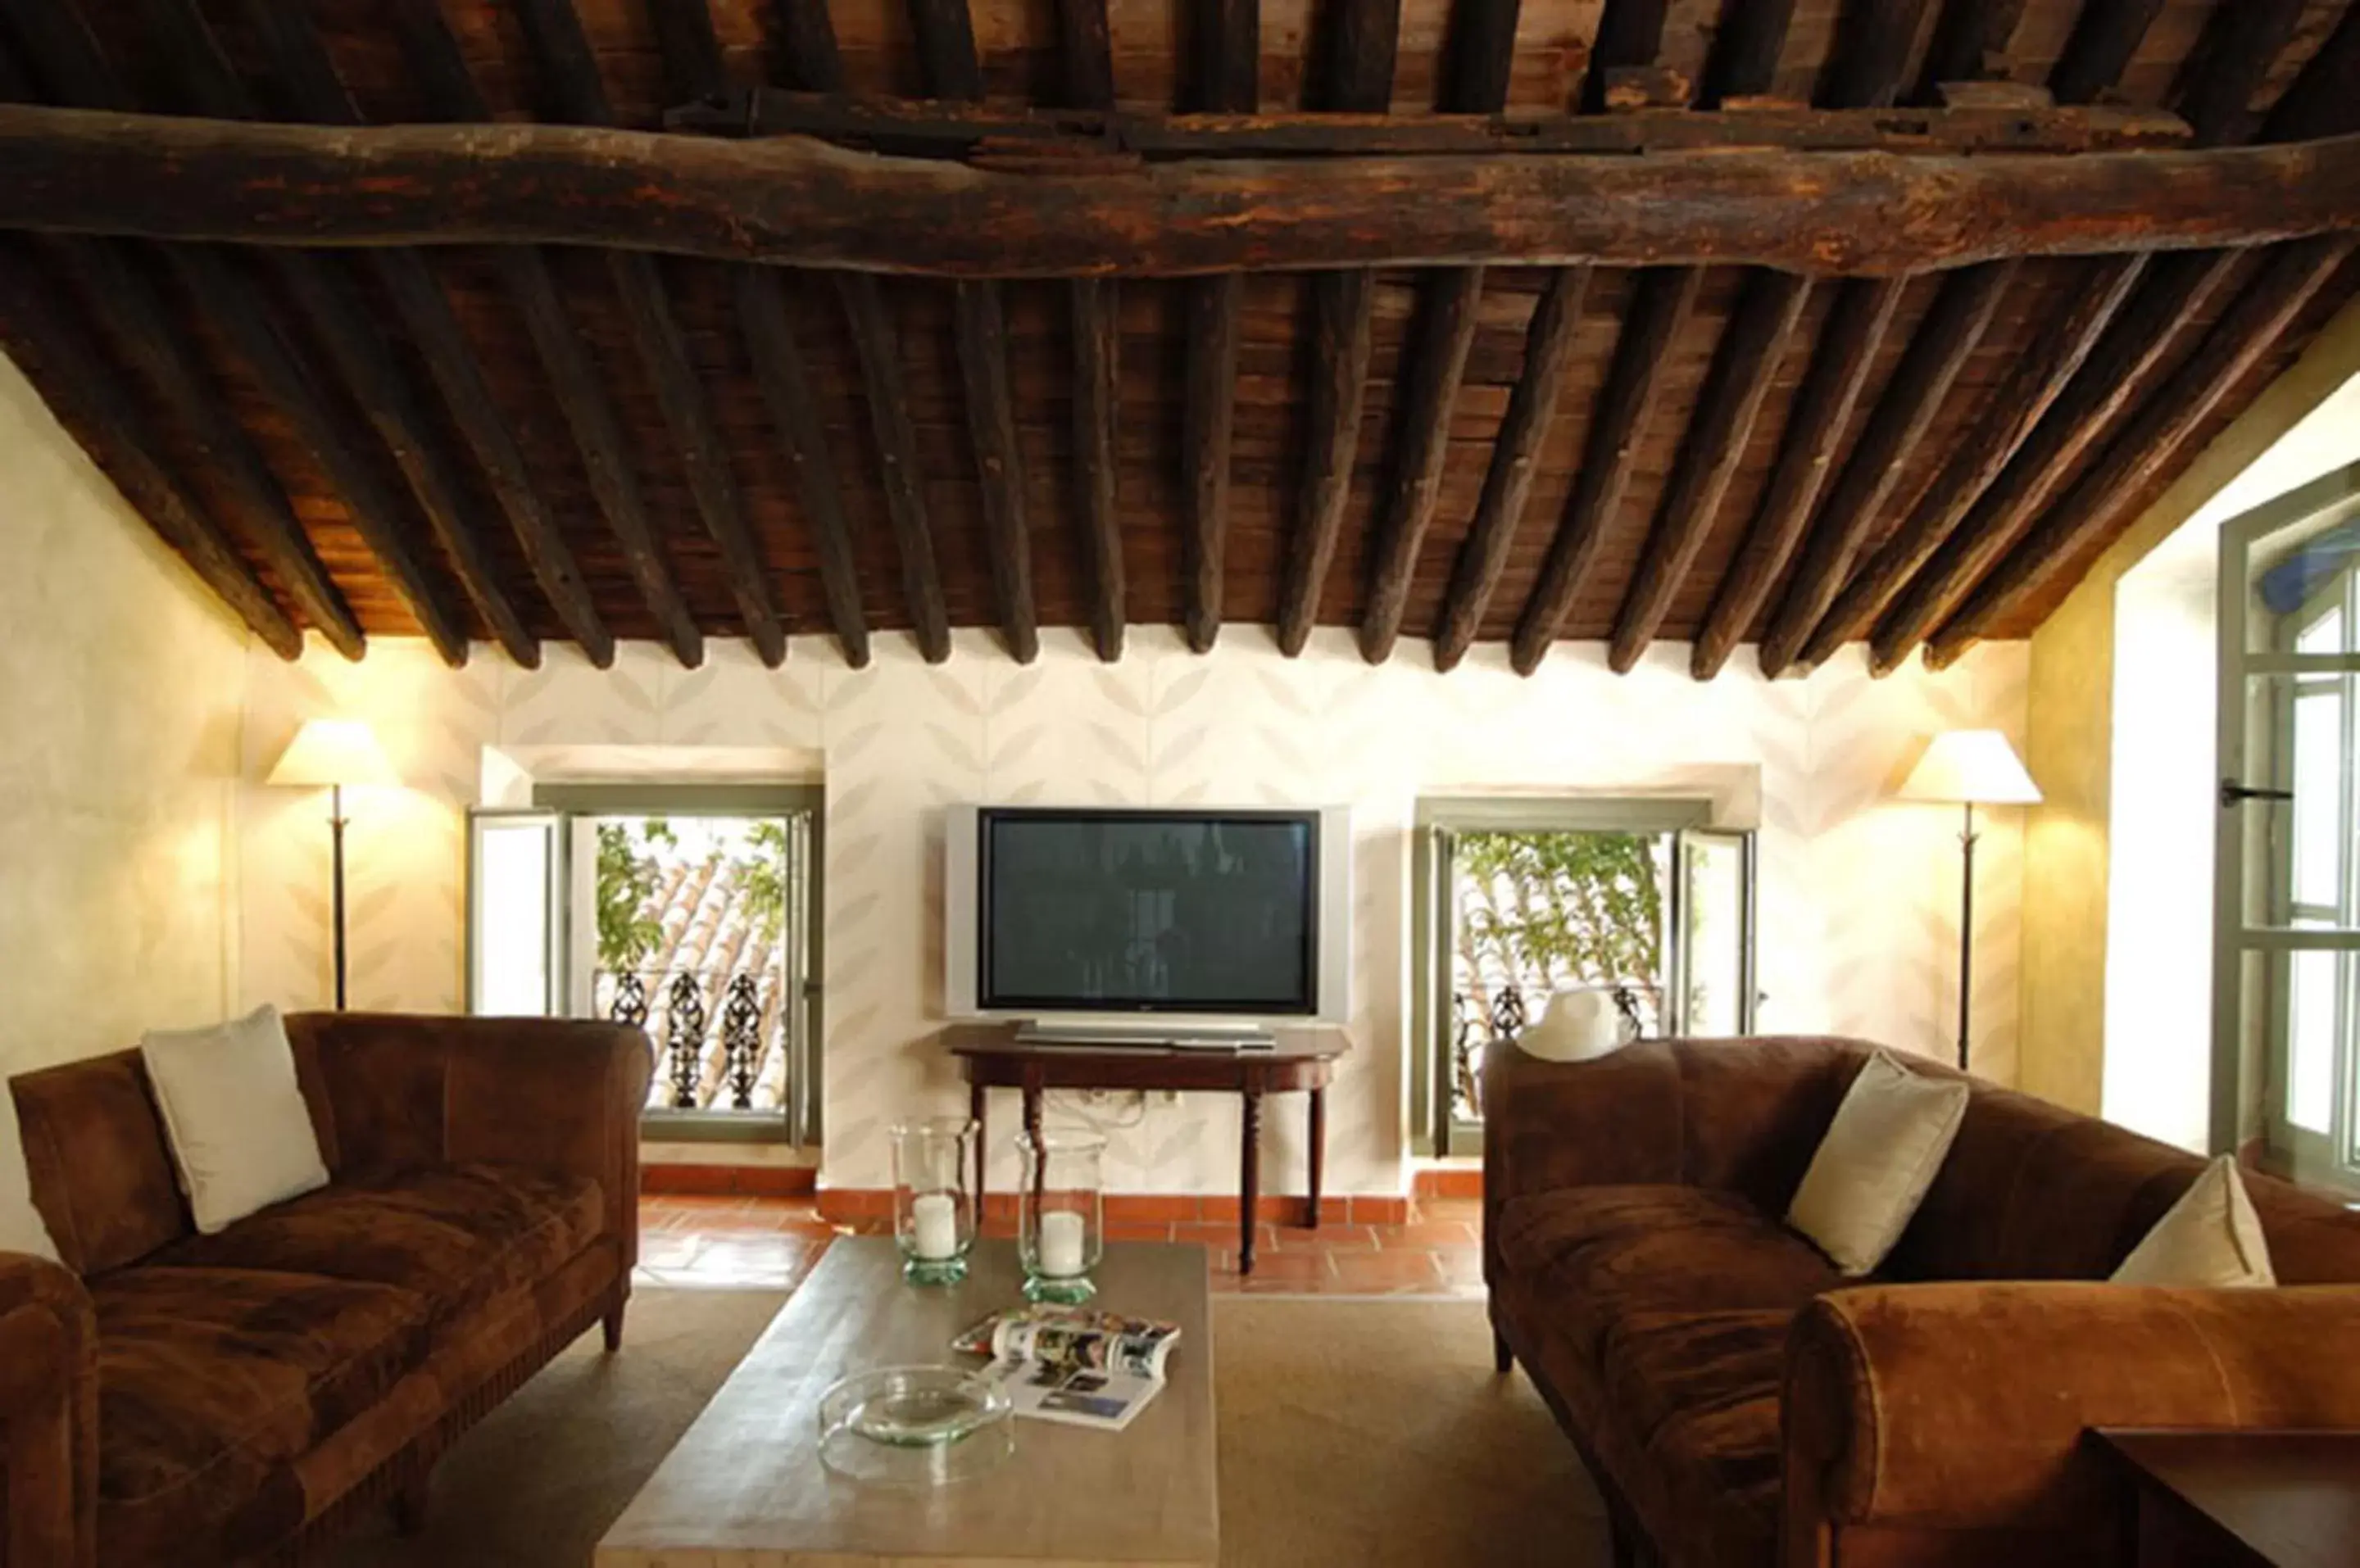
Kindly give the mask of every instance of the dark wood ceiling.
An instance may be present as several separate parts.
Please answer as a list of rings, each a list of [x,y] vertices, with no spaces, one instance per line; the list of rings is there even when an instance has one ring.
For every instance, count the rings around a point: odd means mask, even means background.
[[[326,251],[26,233],[0,236],[0,341],[144,515],[274,647],[311,627],[351,653],[369,636],[428,634],[454,662],[478,638],[530,662],[543,641],[661,638],[693,664],[705,638],[834,634],[858,662],[872,636],[909,629],[938,658],[949,626],[992,626],[1025,659],[1043,626],[1081,626],[1113,658],[1127,623],[1301,641],[1312,625],[1354,626],[1371,659],[1432,636],[1446,665],[1472,639],[1510,639],[1528,670],[1556,637],[1612,638],[1622,668],[1656,641],[1690,643],[1700,677],[1748,643],[1773,673],[1869,636],[1881,669],[1930,642],[1936,659],[2038,626],[2103,550],[2360,288],[2350,232],[2228,250],[2028,256],[1908,277],[1832,278],[1730,266],[1410,267],[980,282],[525,245]],[[2069,160],[2360,132],[2360,0],[0,0],[0,99],[158,114],[376,125],[491,118],[665,129],[667,112],[725,93],[729,113],[673,118],[681,141],[743,115],[758,85],[811,121],[908,100],[1107,112],[1153,127],[1183,112],[1647,116],[1677,106],[1704,134],[1791,105],[1925,108],[1867,128],[1895,143],[1994,103]],[[914,267],[943,242],[916,226],[901,240]],[[2077,104],[2169,113],[2093,118]]]

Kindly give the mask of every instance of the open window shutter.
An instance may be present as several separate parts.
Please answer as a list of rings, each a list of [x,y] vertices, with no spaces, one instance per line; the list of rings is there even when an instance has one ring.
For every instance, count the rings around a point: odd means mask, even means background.
[[[566,1010],[565,964],[566,855],[565,813],[546,811],[479,809],[469,812],[467,998],[469,1011],[479,1016],[559,1016]]]

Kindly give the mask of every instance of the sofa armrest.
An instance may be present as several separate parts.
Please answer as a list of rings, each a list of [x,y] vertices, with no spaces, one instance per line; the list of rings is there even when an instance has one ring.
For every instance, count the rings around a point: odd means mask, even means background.
[[[2360,1286],[2325,1286],[2253,1290],[2171,1290],[2079,1281],[1871,1286],[1829,1292],[1798,1313],[1787,1344],[1784,1408],[1789,1563],[1821,1561],[1810,1533],[1869,1524],[2007,1532],[2068,1529],[2117,1506],[2119,1476],[2083,1435],[2092,1427],[2360,1428],[2360,1365],[2330,1348],[2360,1337]]]
[[[91,1300],[77,1276],[54,1262],[24,1254],[0,1252],[0,1462],[5,1462],[5,1561],[12,1568],[93,1568],[97,1467],[97,1333]]]
[[[602,1184],[608,1233],[621,1243],[626,1268],[637,1262],[639,1123],[652,1074],[652,1048],[641,1029],[578,1019],[453,1019],[444,1099],[444,1150],[449,1160],[523,1164],[593,1177]]]

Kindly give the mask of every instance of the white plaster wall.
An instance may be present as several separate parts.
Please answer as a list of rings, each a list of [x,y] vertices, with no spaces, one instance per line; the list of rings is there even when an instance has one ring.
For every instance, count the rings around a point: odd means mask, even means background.
[[[218,1019],[235,990],[230,821],[246,633],[156,538],[59,426],[12,365],[0,361],[0,961],[9,978],[0,1015],[0,1075],[124,1047],[149,1027]]]
[[[1355,1052],[1330,1097],[1330,1191],[1396,1193],[1404,1183],[1406,825],[1421,791],[1633,787],[1702,766],[1759,770],[1765,1028],[1848,1031],[1947,1055],[1953,1008],[1959,863],[1950,813],[1885,801],[1895,772],[1929,732],[1971,724],[2021,733],[2027,665],[2022,645],[1990,644],[1939,676],[1918,666],[1875,682],[1851,649],[1808,679],[1771,683],[1734,670],[1706,685],[1689,680],[1684,648],[1663,647],[1628,678],[1612,675],[1596,647],[1561,646],[1533,680],[1515,677],[1492,648],[1441,678],[1418,644],[1371,669],[1342,631],[1322,631],[1301,659],[1284,659],[1259,629],[1233,629],[1212,656],[1192,656],[1167,629],[1137,627],[1122,662],[1102,666],[1070,631],[1049,632],[1035,666],[1011,665],[983,633],[961,633],[947,664],[927,667],[901,637],[881,637],[870,669],[848,670],[822,638],[797,638],[783,670],[763,670],[741,644],[715,642],[705,669],[684,672],[652,645],[628,645],[606,673],[552,646],[541,671],[519,671],[486,652],[453,673],[418,644],[379,638],[361,666],[316,649],[297,666],[253,656],[245,761],[256,779],[302,717],[332,710],[371,720],[410,788],[354,803],[353,985],[355,1005],[454,1009],[462,995],[463,809],[475,797],[482,746],[681,746],[814,747],[824,755],[828,799],[825,1181],[848,1187],[887,1182],[881,1127],[912,1110],[964,1105],[953,1073],[932,1045],[941,984],[941,807],[960,800],[1349,803],[1355,810]],[[244,977],[248,998],[314,1003],[325,990],[325,838],[317,801],[249,786],[243,800]],[[1116,1138],[1108,1178],[1119,1191],[1233,1191],[1237,1138],[1230,1102],[1192,1097]],[[1991,822],[1979,889],[1977,1064],[1994,1077],[2013,1076],[2020,842],[2013,812]],[[1283,1105],[1268,1119],[1271,1181],[1300,1181],[1301,1118]]]

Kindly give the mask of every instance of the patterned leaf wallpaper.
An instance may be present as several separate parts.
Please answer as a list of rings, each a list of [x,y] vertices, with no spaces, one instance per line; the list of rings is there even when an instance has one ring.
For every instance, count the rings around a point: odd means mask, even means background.
[[[1284,659],[1260,631],[1233,630],[1211,656],[1193,656],[1164,628],[1133,628],[1128,657],[1106,667],[1070,632],[1049,633],[1036,665],[1011,665],[984,633],[962,633],[947,664],[927,667],[901,637],[881,638],[871,668],[848,670],[822,638],[797,639],[782,670],[764,670],[741,644],[715,643],[705,669],[684,672],[651,645],[628,645],[608,672],[553,646],[542,670],[523,672],[487,652],[453,673],[420,644],[381,639],[360,666],[320,651],[291,667],[258,652],[249,661],[245,776],[257,779],[302,717],[335,711],[372,721],[409,787],[352,802],[353,989],[355,1006],[453,1009],[462,999],[464,826],[486,746],[797,746],[824,755],[828,805],[825,1181],[876,1187],[889,1181],[881,1129],[902,1114],[963,1105],[963,1090],[931,1039],[940,1021],[942,808],[953,801],[1349,804],[1354,810],[1354,1051],[1330,1095],[1329,1191],[1397,1193],[1405,1183],[1408,822],[1421,792],[1655,789],[1705,780],[1759,820],[1763,1028],[1853,1034],[1946,1055],[1954,1015],[1959,866],[1954,814],[1884,799],[1924,737],[1948,726],[2024,727],[2027,663],[2023,644],[1988,644],[1939,675],[1916,666],[1880,682],[1851,648],[1807,678],[1770,683],[1737,669],[1705,685],[1688,679],[1684,648],[1663,646],[1628,678],[1611,675],[1597,647],[1564,644],[1529,681],[1487,647],[1444,678],[1414,648],[1372,669],[1342,630],[1322,630],[1302,659]],[[249,1000],[315,1005],[327,992],[323,802],[248,783],[238,820],[241,982]],[[1195,1097],[1150,1108],[1114,1136],[1108,1181],[1121,1191],[1234,1191],[1238,1137],[1234,1101]],[[1981,1071],[2006,1082],[2015,1073],[2021,813],[2000,811],[1989,824],[1979,862],[1976,1058]],[[1301,1181],[1303,1116],[1284,1099],[1265,1117],[1265,1187],[1288,1191]],[[1014,1129],[1013,1102],[994,1107],[996,1147]],[[1052,1109],[1128,1122],[1112,1105]]]

